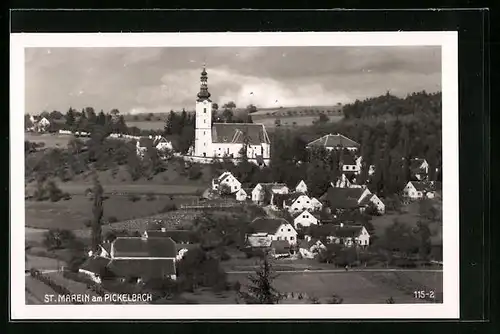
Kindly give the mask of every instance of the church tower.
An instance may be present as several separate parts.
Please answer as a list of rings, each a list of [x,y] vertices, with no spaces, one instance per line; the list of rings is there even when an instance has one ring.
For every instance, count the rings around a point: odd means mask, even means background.
[[[210,99],[210,93],[208,92],[207,77],[207,73],[204,66],[200,79],[200,91],[197,95],[196,107],[195,136],[194,155],[201,157],[213,157],[212,142],[212,129],[211,125],[212,115],[212,102]]]

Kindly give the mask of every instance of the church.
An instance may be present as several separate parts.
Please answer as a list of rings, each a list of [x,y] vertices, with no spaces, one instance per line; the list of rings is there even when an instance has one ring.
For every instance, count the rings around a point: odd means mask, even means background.
[[[201,76],[200,90],[197,95],[195,125],[195,134],[194,149],[191,150],[192,161],[209,162],[214,158],[220,158],[227,156],[237,161],[241,156],[242,148],[246,146],[246,151],[248,160],[259,165],[268,165],[270,157],[270,140],[264,125],[263,124],[243,123],[212,123],[212,106],[211,95],[208,90],[207,78],[207,73],[204,67]]]

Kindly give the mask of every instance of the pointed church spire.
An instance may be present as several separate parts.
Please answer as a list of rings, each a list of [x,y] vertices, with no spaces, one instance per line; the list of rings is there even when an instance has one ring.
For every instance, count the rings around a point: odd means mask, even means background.
[[[208,80],[205,63],[204,64],[200,79],[200,92],[197,94],[199,103],[200,102],[206,100],[210,101],[211,102],[210,98],[211,94],[208,91],[207,78]]]

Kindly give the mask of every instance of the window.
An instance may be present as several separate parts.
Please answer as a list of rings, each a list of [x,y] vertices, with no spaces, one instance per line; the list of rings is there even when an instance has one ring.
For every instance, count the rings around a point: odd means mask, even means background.
[[[206,113],[207,109],[205,107],[204,109],[204,113]]]
[[[299,209],[296,207],[293,209],[296,211]]]
[[[281,232],[283,232],[283,228],[282,227]]]
[[[307,216],[305,215],[303,215],[302,218],[307,218]]]
[[[287,237],[285,235],[284,240],[287,240]]]
[[[207,132],[203,131],[203,135],[206,135],[206,133]]]
[[[290,240],[294,240],[294,237],[292,236],[291,235]]]
[[[203,156],[206,157],[206,153],[204,151]]]
[[[206,119],[204,119],[204,123],[206,123]]]
[[[288,232],[291,232],[291,229],[288,229]]]
[[[277,240],[281,240],[281,236],[280,238],[278,235]]]

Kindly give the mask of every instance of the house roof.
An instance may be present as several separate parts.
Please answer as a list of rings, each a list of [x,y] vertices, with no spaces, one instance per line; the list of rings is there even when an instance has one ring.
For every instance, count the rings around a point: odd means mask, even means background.
[[[359,204],[362,206],[365,206],[370,204],[371,202],[371,200],[374,195],[372,194],[365,196],[361,201]]]
[[[274,249],[275,253],[281,253],[281,254],[285,253],[289,253],[290,249],[290,243],[286,240],[275,240],[271,242],[270,248]]]
[[[276,233],[279,227],[283,224],[289,224],[289,222],[282,218],[259,217],[253,220],[249,227],[249,231],[252,233],[267,233],[272,234]]]
[[[170,237],[143,238],[139,237],[118,237],[113,243],[112,247],[114,248],[114,257],[135,257],[139,258],[144,257],[152,257],[175,258],[177,253],[175,243]]]
[[[111,251],[111,243],[107,242],[106,242],[102,244],[101,243],[101,247],[107,252],[110,253]]]
[[[110,262],[110,260],[103,257],[96,256],[98,257],[91,257],[86,260],[80,267],[80,269],[88,271],[96,274],[100,274],[103,270]]]
[[[424,181],[416,182],[418,181],[413,181],[411,182],[417,191],[431,191],[435,190],[435,186],[437,186],[431,181]]]
[[[360,235],[362,231],[363,227],[364,226],[344,226],[342,227],[338,225],[330,224],[325,224],[327,225],[322,225],[318,228],[323,229],[329,233],[329,235],[341,238],[350,237],[356,237]]]
[[[190,243],[194,243],[198,241],[196,235],[193,231],[189,230],[169,230],[165,231],[157,230],[149,230],[146,231],[148,238],[170,238],[176,243],[183,243],[181,242]]]
[[[175,259],[126,259],[122,260],[120,259],[114,259],[108,264],[108,269],[114,274],[119,277],[139,277],[144,279],[157,278],[176,274],[175,263]]]
[[[350,147],[354,147],[358,148],[360,145],[356,142],[340,134],[328,134],[307,144],[308,147],[324,147],[328,148],[343,147],[347,148]]]
[[[330,207],[341,208],[353,208],[359,206],[358,201],[365,190],[362,188],[338,188],[330,187],[325,194],[321,196],[322,200],[328,203]]]
[[[212,128],[212,143],[236,143],[240,144],[244,143],[245,137],[248,137],[249,144],[254,145],[259,145],[263,143],[270,144],[270,141],[266,130],[263,124],[243,123],[213,123]]]

